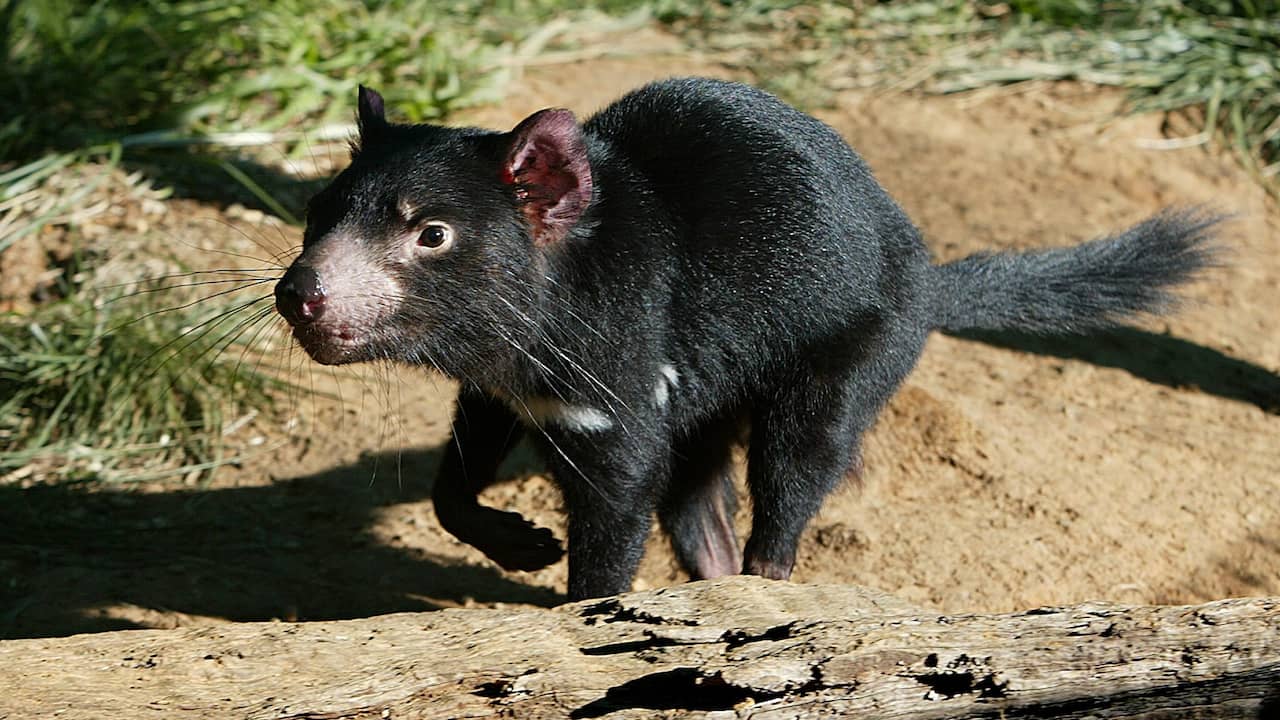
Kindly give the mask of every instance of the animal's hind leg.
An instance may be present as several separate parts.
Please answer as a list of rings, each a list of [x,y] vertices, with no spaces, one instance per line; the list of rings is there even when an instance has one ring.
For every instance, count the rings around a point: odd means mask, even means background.
[[[851,469],[859,470],[862,436],[909,371],[916,355],[908,341],[898,340],[894,355],[867,356],[834,373],[830,367],[796,373],[786,384],[758,400],[752,414],[752,435],[749,452],[748,482],[753,502],[753,528],[744,553],[744,572],[776,579],[789,579],[795,562],[798,543],[805,527],[820,508],[826,496]],[[923,345],[923,334],[916,338],[916,348]]]
[[[734,436],[732,424],[724,424],[705,430],[678,444],[674,455],[670,485],[659,511],[660,524],[669,535],[677,557],[692,579],[704,579],[739,573],[742,567],[742,557],[734,528],[734,518],[738,504],[731,473],[730,453]]]

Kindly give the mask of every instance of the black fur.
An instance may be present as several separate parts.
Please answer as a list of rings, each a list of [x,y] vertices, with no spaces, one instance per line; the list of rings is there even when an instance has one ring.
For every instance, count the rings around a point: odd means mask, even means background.
[[[978,256],[934,267],[915,227],[835,131],[765,93],[743,85],[703,79],[676,79],[648,85],[621,98],[576,129],[561,112],[531,118],[513,133],[386,124],[377,94],[360,96],[362,139],[350,167],[312,202],[301,267],[306,269],[327,253],[410,252],[414,261],[370,260],[403,291],[331,299],[322,326],[297,325],[294,334],[323,363],[383,359],[430,365],[463,381],[454,436],[434,491],[443,526],[508,568],[539,568],[561,555],[554,538],[515,515],[480,506],[475,494],[494,481],[498,461],[522,432],[540,445],[563,492],[569,517],[569,595],[578,599],[628,590],[655,512],[672,537],[679,558],[695,577],[741,570],[782,579],[790,575],[800,534],[825,497],[858,460],[862,435],[914,365],[931,329],[1008,328],[1051,333],[1096,328],[1167,307],[1171,289],[1206,265],[1213,216],[1168,212],[1113,238],[1066,249]],[[743,553],[732,533],[734,498],[727,478],[729,447],[750,432],[748,476],[754,523]],[[432,219],[455,229],[457,242],[443,253],[405,245]],[[347,305],[377,321],[342,324]],[[330,339],[341,331],[358,339],[340,347]],[[409,219],[396,209],[406,203],[415,210]],[[285,293],[282,312],[298,301]],[[565,411],[547,421],[547,406]]]
[[[1034,333],[1062,334],[1113,328],[1138,313],[1158,314],[1172,309],[1177,302],[1171,288],[1190,279],[1200,270],[1214,264],[1216,251],[1209,243],[1219,217],[1195,211],[1167,211],[1117,235],[1071,247],[1020,253],[978,254],[934,268],[937,275],[934,316],[935,326],[948,331],[985,330],[1015,330]]]

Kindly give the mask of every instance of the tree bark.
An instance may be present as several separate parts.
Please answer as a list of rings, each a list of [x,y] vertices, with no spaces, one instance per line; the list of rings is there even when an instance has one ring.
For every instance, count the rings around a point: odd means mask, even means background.
[[[938,615],[866,588],[794,585],[746,577],[735,577],[544,609],[454,610],[335,622],[242,624],[161,631],[146,630],[0,642],[0,718],[335,718],[560,717],[867,718],[1280,718],[1280,598],[1230,600],[1185,607],[1130,607],[1096,604],[995,615]]]

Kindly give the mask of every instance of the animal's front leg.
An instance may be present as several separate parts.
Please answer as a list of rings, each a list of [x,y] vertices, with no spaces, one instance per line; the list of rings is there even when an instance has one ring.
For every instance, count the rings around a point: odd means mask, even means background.
[[[474,546],[503,568],[510,570],[536,570],[558,561],[563,554],[560,544],[550,530],[538,527],[517,513],[502,511],[478,503],[477,495],[497,480],[498,465],[523,434],[523,427],[505,405],[471,386],[464,386],[459,395],[453,430],[433,491],[435,511],[442,526],[460,540]]]
[[[582,434],[572,438],[554,438],[560,450],[552,462],[556,478],[563,491],[568,518],[569,598],[575,600],[613,595],[630,590],[642,555],[658,499],[666,483],[669,449],[649,437],[643,443],[622,431],[613,431],[594,438]]]

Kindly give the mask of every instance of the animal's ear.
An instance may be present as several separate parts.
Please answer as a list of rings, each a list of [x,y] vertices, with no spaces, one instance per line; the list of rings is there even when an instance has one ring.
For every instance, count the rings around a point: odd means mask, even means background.
[[[385,117],[384,101],[381,94],[360,84],[358,95],[358,109],[357,120],[361,141],[367,141],[378,134],[387,124]]]
[[[564,109],[545,109],[525,119],[508,136],[510,144],[501,173],[502,181],[513,186],[522,211],[532,227],[535,244],[548,245],[563,239],[580,219],[592,199],[593,181],[583,134],[572,112]]]

